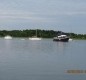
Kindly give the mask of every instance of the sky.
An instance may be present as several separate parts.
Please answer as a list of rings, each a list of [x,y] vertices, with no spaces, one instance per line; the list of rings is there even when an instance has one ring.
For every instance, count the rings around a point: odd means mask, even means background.
[[[83,34],[86,34],[86,0],[0,0],[0,30],[14,30],[31,29],[36,29],[53,30],[58,31],[71,32]]]

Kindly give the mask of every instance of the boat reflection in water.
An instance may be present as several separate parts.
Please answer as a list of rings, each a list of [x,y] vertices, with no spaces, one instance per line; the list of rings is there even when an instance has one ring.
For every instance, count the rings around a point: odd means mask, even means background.
[[[66,35],[61,35],[56,37],[55,38],[54,36],[53,41],[56,41],[67,42],[69,41],[69,37]]]

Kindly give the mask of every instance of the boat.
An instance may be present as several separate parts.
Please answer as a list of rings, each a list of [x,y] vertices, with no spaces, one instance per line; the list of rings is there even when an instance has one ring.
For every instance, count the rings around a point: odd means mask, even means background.
[[[73,41],[73,39],[71,38],[69,38],[69,41]]]
[[[8,35],[3,38],[5,39],[11,39],[13,38],[9,35]]]
[[[29,40],[41,40],[43,38],[39,38],[36,36],[32,36],[34,37],[30,37]]]
[[[72,35],[72,31],[69,36],[69,41],[73,41],[72,37],[71,33]]]
[[[56,41],[67,42],[69,41],[69,37],[66,35],[60,35],[58,36],[53,38],[53,41]]]
[[[36,36],[29,37],[29,40],[41,40],[42,38],[37,37],[37,29],[36,31]]]

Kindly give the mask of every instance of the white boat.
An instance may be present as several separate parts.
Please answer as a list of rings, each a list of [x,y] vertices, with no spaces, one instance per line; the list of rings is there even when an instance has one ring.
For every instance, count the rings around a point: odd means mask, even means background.
[[[69,38],[69,41],[72,41],[74,39]]]
[[[29,40],[41,40],[43,38],[34,37],[30,37]]]
[[[3,38],[5,39],[12,39],[12,37],[8,35]]]
[[[69,41],[73,41],[73,39],[71,37],[73,36],[71,35],[72,31],[70,34]]]
[[[36,31],[36,36],[30,37],[29,36],[29,40],[41,40],[43,38],[37,37],[37,29]]]

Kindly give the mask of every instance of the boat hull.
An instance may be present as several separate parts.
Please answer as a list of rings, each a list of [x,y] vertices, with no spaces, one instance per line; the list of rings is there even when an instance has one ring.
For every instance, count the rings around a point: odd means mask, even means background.
[[[56,39],[56,38],[52,40],[55,41],[67,42],[69,41],[69,38],[65,38],[61,39],[58,38]]]
[[[29,38],[29,40],[41,40],[41,38]]]

